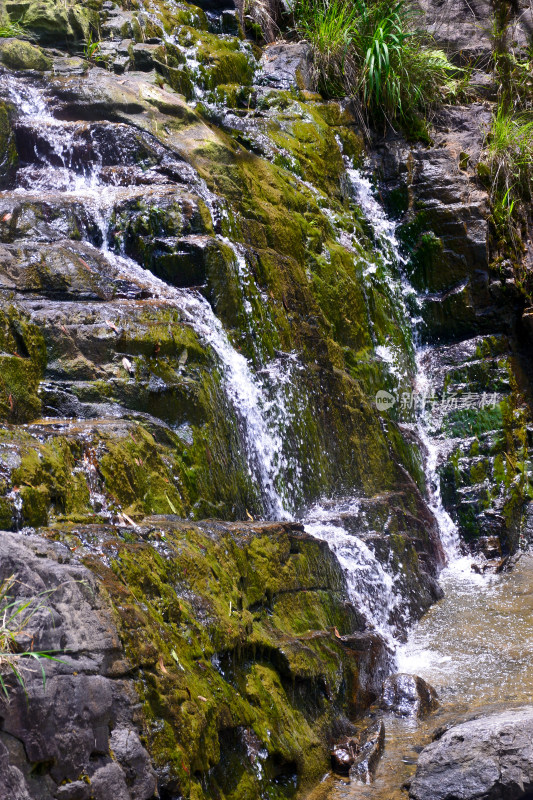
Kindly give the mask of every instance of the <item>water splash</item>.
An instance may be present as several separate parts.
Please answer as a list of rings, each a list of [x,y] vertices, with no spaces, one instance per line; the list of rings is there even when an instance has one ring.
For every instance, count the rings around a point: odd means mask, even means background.
[[[358,536],[346,530],[342,522],[342,515],[358,516],[360,512],[360,502],[356,499],[352,498],[342,503],[316,505],[309,510],[305,524],[305,530],[315,538],[326,541],[336,556],[344,572],[349,598],[357,609],[365,618],[368,625],[382,636],[394,650],[400,630],[405,627],[404,604],[402,596],[396,585],[395,577],[378,559],[370,547]]]

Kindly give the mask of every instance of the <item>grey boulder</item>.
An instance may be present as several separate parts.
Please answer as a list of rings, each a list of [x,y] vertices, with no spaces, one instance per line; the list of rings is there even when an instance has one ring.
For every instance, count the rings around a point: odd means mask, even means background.
[[[436,741],[427,746],[420,755],[416,772],[409,789],[409,797],[413,800],[498,800],[516,800],[533,797],[533,705],[495,714],[460,724],[449,729]]]
[[[286,90],[293,89],[310,90],[314,88],[312,60],[312,53],[309,44],[305,42],[292,43],[278,42],[265,48],[260,61],[260,70],[256,83],[273,89]]]

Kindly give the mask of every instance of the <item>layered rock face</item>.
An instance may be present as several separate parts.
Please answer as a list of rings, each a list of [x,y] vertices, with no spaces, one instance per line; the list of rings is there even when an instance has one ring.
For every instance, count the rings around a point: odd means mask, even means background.
[[[10,798],[67,800],[290,797],[303,792],[328,769],[329,745],[352,732],[349,720],[377,697],[391,666],[389,649],[347,589],[347,575],[327,546],[286,521],[324,498],[335,498],[327,523],[355,541],[380,576],[385,567],[398,594],[383,620],[399,634],[440,595],[434,579],[445,559],[428,496],[414,412],[403,418],[375,407],[376,391],[411,389],[417,370],[409,315],[389,253],[361,208],[363,141],[348,103],[326,102],[313,91],[310,51],[304,44],[274,44],[262,50],[242,33],[241,10],[232,3],[122,5],[38,2],[5,4],[12,23],[22,14],[33,43],[13,38],[0,42],[0,457],[1,579],[15,576],[12,594],[43,601],[26,629],[35,650],[59,652],[60,661],[45,661],[46,688],[38,672],[24,675],[28,700],[14,678],[8,684],[10,702],[1,707],[0,770]],[[423,336],[434,346],[425,356],[443,380],[486,389],[497,379],[500,411],[477,420],[451,415],[442,425],[460,427],[443,473],[449,508],[456,501],[461,529],[477,536],[479,509],[509,548],[516,547],[525,494],[514,490],[519,450],[516,439],[528,433],[517,386],[521,374],[512,331],[521,304],[509,280],[494,281],[487,258],[487,196],[475,177],[471,116],[475,116],[477,150],[490,110],[480,106],[443,112],[432,149],[391,141],[378,153],[387,198],[400,202],[403,241],[412,252],[410,282],[423,293]],[[279,9],[265,5],[264,40],[274,36]],[[446,145],[445,127],[465,129],[454,147]],[[499,488],[483,506],[485,479]],[[243,12],[249,34],[259,23]],[[340,510],[339,495],[357,499]]]
[[[467,106],[456,106],[440,111],[433,122],[431,146],[410,146],[398,138],[378,147],[374,163],[388,190],[388,201],[399,217],[403,240],[412,257],[408,266],[410,281],[417,293],[415,307],[420,316],[419,333],[422,345],[419,364],[430,378],[435,398],[431,438],[438,448],[437,471],[443,503],[466,541],[497,535],[505,552],[513,552],[520,542],[528,538],[527,505],[530,499],[529,468],[531,445],[531,420],[530,407],[531,361],[528,341],[523,332],[523,316],[527,298],[520,288],[515,268],[496,259],[490,245],[490,203],[488,191],[480,177],[484,143],[490,128],[494,104],[477,102]]]

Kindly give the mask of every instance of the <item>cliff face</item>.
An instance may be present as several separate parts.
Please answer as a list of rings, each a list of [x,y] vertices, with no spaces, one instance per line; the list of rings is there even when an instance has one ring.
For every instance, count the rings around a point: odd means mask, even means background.
[[[22,19],[33,40],[0,39],[0,412],[4,423],[0,433],[0,578],[16,577],[14,596],[45,598],[27,629],[35,650],[59,652],[60,662],[46,662],[46,688],[38,672],[25,675],[27,696],[14,682],[0,711],[0,781],[6,798],[82,800],[173,798],[284,798],[304,791],[328,769],[328,747],[373,700],[390,665],[390,652],[347,587],[345,571],[327,546],[286,520],[325,498],[357,497],[357,504],[341,512],[335,504],[329,518],[390,573],[401,598],[386,620],[400,633],[438,597],[435,577],[444,560],[413,410],[378,410],[376,391],[411,392],[418,372],[409,309],[400,281],[408,280],[421,299],[421,337],[431,346],[421,355],[438,390],[498,394],[496,406],[449,410],[431,436],[445,446],[439,463],[444,503],[468,538],[496,532],[507,549],[515,549],[527,518],[529,422],[529,364],[519,333],[525,298],[490,260],[488,195],[476,171],[492,109],[488,100],[446,109],[435,119],[431,145],[409,144],[399,136],[365,146],[349,103],[327,102],[313,91],[309,48],[303,43],[258,44],[244,37],[240,11],[215,6],[32,2],[5,4],[4,19]],[[401,279],[364,201],[371,191],[358,170],[369,157],[381,182],[382,194],[410,260]],[[247,33],[269,37],[279,9],[243,9]]]

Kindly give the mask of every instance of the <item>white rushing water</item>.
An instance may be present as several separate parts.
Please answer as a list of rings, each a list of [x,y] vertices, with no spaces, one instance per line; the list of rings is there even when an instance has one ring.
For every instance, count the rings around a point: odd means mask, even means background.
[[[156,297],[167,300],[178,308],[183,319],[216,354],[220,363],[226,394],[238,418],[250,472],[260,489],[266,518],[282,520],[292,518],[286,496],[283,492],[284,466],[283,444],[279,416],[287,416],[288,410],[281,394],[278,403],[273,403],[265,382],[255,374],[248,360],[233,347],[226,332],[207,301],[195,290],[177,289],[168,285],[128,257],[111,251],[108,246],[108,233],[114,202],[128,190],[111,186],[101,180],[101,160],[96,142],[92,143],[93,160],[81,168],[74,162],[75,136],[80,126],[85,127],[85,123],[69,123],[55,120],[49,111],[42,91],[35,85],[9,77],[9,92],[24,123],[38,127],[39,140],[44,146],[35,149],[35,160],[41,168],[30,189],[19,188],[19,193],[52,192],[66,198],[74,198],[85,205],[94,223],[99,227],[102,237],[101,251],[123,278],[131,278],[147,288]],[[272,383],[278,378],[281,386],[287,386],[287,373],[274,363],[266,367]],[[140,193],[136,186],[133,193]]]
[[[438,469],[443,453],[443,443],[432,435],[432,420],[424,399],[432,394],[431,376],[427,373],[422,356],[424,352],[418,333],[417,297],[405,274],[407,261],[402,252],[395,221],[389,217],[376,197],[372,182],[345,159],[353,198],[361,209],[372,230],[375,243],[390,271],[389,283],[397,304],[405,318],[410,321],[414,358],[415,430],[421,446],[428,493],[428,505],[437,522],[440,538],[448,563],[447,569],[467,578],[471,575],[470,564],[472,559],[461,559],[457,527],[445,509],[442,502]],[[357,512],[358,500],[352,500],[343,505],[317,506],[310,511],[305,529],[314,536],[327,541],[344,569],[349,594],[356,607],[362,610],[370,626],[380,633],[396,651],[399,659],[405,659],[405,647],[398,644],[398,629],[407,627],[405,604],[394,573],[379,561],[368,545],[343,524],[342,517],[345,512]],[[393,345],[375,345],[376,353],[399,388],[409,382],[405,361]],[[377,265],[370,265],[366,272],[367,279],[375,280]],[[410,313],[409,307],[414,307],[416,313]]]
[[[337,558],[345,574],[348,593],[357,610],[362,613],[371,627],[383,636],[393,650],[396,642],[397,631],[391,617],[402,614],[403,599],[395,584],[394,576],[388,572],[362,538],[348,531],[342,522],[342,515],[358,516],[360,512],[359,501],[354,498],[341,503],[337,503],[328,508],[318,504],[311,508],[306,517],[305,530],[316,538],[327,541]]]
[[[411,318],[412,336],[415,353],[416,371],[414,389],[414,406],[416,410],[416,430],[424,451],[424,465],[428,491],[429,506],[437,521],[441,542],[449,562],[459,558],[459,537],[456,525],[444,508],[441,495],[438,468],[442,455],[442,444],[432,434],[432,419],[426,405],[426,399],[434,395],[431,376],[424,365],[423,355],[426,349],[421,343],[418,329],[420,319],[409,314]],[[414,299],[416,307],[416,292],[410,284],[404,271],[407,261],[402,253],[397,233],[397,225],[386,213],[382,205],[377,201],[371,181],[357,170],[349,169],[348,173],[356,199],[375,233],[375,237],[391,267],[398,272],[404,297]],[[394,359],[390,371],[395,374]],[[407,305],[404,312],[408,315]]]

